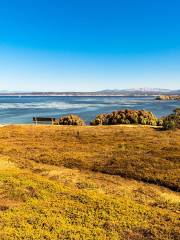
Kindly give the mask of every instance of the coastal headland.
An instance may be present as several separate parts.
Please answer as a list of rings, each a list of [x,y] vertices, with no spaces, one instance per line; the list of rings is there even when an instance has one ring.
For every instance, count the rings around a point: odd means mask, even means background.
[[[180,100],[180,95],[161,95],[157,97],[156,96],[156,100]]]

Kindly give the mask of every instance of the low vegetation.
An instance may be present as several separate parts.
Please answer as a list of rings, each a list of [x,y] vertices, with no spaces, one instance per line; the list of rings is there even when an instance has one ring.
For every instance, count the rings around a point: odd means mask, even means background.
[[[0,154],[7,157],[12,161],[26,166],[30,162],[35,162],[67,167],[91,170],[131,178],[164,186],[177,191],[180,185],[179,179],[180,173],[179,169],[180,163],[179,164],[180,136],[180,131],[160,131],[160,129],[147,126],[120,126],[82,126],[69,128],[69,126],[9,126],[1,128],[0,139]]]
[[[158,120],[153,114],[153,113],[143,110],[129,110],[125,109],[127,110],[112,111],[114,112],[107,114],[101,114],[96,117],[92,122],[91,120],[91,125],[108,125],[127,124],[133,124],[152,125],[157,125],[158,121]]]
[[[147,125],[158,126],[162,126],[164,130],[172,130],[178,128],[180,128],[180,111],[179,109],[175,109],[173,114],[171,114],[168,116],[160,118],[159,119],[151,112],[143,110],[130,110],[127,109],[123,110],[114,111],[111,113],[106,113],[97,115],[95,119],[90,122],[90,125],[94,126],[101,125],[113,125],[128,124],[126,125],[133,124]],[[56,125],[65,125],[82,126],[86,125],[84,120],[82,119],[77,115],[70,115],[66,116],[62,116],[60,119],[56,119],[53,124]]]
[[[44,239],[48,240],[67,239],[77,240],[81,239],[114,240],[177,240],[179,236],[179,215],[180,197],[178,192],[180,169],[179,159],[180,143],[180,130],[174,131],[159,131],[159,129],[148,126],[127,126],[79,126],[75,127],[63,126],[7,126],[0,129],[0,240],[28,239],[35,240]]]
[[[163,129],[165,130],[169,130],[180,129],[180,109],[178,108],[176,109],[175,109],[173,114],[171,114],[168,116],[164,118],[163,119]]]
[[[75,115],[67,115],[69,116],[64,116],[57,120],[56,121],[55,123],[58,125],[72,125],[81,126],[85,125],[84,119],[83,121],[79,116]]]

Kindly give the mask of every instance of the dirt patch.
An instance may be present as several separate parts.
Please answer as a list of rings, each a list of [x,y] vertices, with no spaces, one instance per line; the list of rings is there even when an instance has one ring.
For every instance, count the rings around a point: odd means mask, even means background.
[[[4,211],[9,209],[15,207],[19,206],[21,203],[22,202],[19,202],[7,199],[0,199],[0,211]]]

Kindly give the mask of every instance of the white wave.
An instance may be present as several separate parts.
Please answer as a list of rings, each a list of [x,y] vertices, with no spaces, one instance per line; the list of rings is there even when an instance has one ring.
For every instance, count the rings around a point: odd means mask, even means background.
[[[62,109],[60,110],[69,109],[86,108],[93,108],[99,106],[99,107],[103,105],[99,104],[86,104],[88,103],[80,104],[73,104],[62,102],[47,102],[43,103],[41,102],[39,103],[0,103],[0,109]]]
[[[131,104],[148,103],[154,102],[150,100],[140,99],[127,99],[123,98],[125,99],[117,99],[119,100],[115,99],[106,99],[102,102],[106,104],[108,103],[109,104],[122,104],[126,103]]]
[[[21,103],[23,102],[17,103],[18,102],[10,103],[0,103],[0,110],[17,109],[54,109],[61,110],[72,109],[76,109],[91,108],[89,109],[113,106],[117,106],[121,107],[125,106],[129,107],[140,104],[144,104],[152,102],[150,100],[140,99],[121,99],[123,98],[117,99],[113,99],[109,98],[99,99],[94,103],[86,101],[88,100],[90,101],[93,99],[88,98],[84,103],[79,103],[78,101],[75,103],[71,103],[60,101],[37,102]],[[84,98],[83,100],[80,101],[84,101]]]

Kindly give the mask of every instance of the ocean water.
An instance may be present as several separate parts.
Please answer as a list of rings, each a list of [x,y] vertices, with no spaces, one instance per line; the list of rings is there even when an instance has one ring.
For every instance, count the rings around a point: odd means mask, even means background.
[[[88,123],[98,114],[102,113],[106,113],[110,112],[114,110],[125,109],[135,109],[139,110],[142,109],[146,110],[151,111],[158,117],[164,116],[170,114],[172,110],[180,106],[179,101],[158,101],[153,97],[104,97],[100,96],[96,97],[84,97],[44,96],[20,96],[22,97],[14,96],[0,96],[0,124],[27,123],[32,123],[32,117],[55,117],[57,118],[69,114],[77,114],[80,116]]]

